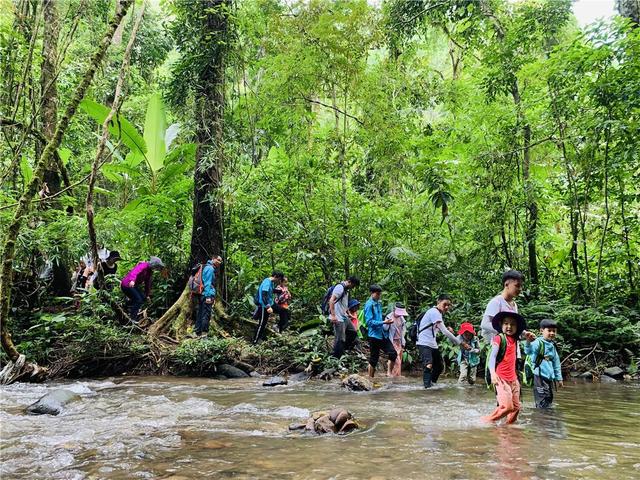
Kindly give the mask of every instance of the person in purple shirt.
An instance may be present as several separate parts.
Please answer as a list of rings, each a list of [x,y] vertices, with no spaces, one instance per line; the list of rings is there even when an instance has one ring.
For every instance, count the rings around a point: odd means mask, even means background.
[[[145,300],[149,298],[151,289],[152,273],[156,270],[158,271],[164,268],[164,264],[160,258],[151,255],[149,262],[140,262],[131,270],[125,275],[121,282],[121,288],[123,292],[129,300],[129,313],[131,320],[136,324],[138,320],[138,313]],[[141,289],[142,285],[144,285],[144,295]]]

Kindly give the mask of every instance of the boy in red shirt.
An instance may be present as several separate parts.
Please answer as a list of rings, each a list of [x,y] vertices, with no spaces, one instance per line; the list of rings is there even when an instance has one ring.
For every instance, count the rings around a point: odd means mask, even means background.
[[[516,372],[516,364],[518,349],[518,339],[525,329],[525,321],[522,316],[514,312],[503,311],[495,315],[492,319],[493,328],[497,331],[502,333],[494,337],[491,344],[492,348],[489,358],[489,369],[491,376],[491,382],[496,390],[498,406],[491,415],[483,417],[484,421],[495,422],[506,416],[506,424],[515,423],[521,407],[520,402],[520,386]]]

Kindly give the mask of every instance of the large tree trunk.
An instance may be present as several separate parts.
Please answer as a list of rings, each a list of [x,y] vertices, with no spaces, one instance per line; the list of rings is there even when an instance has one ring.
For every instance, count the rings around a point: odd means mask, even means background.
[[[225,50],[222,46],[222,40],[226,35],[228,26],[227,21],[227,0],[215,0],[202,2],[202,29],[215,38],[220,38],[220,46],[212,52],[207,52],[209,63],[199,70],[199,78],[195,92],[197,124],[196,130],[197,144],[196,163],[194,177],[193,223],[190,261],[191,265],[203,261],[223,252],[223,201],[220,189],[224,166],[223,138],[224,82]],[[226,292],[220,292],[223,299]],[[223,276],[218,274],[218,281]]]
[[[41,116],[42,130],[45,141],[49,141],[54,135],[57,122],[57,109],[58,99],[56,75],[56,69],[59,23],[56,5],[56,0],[42,0],[43,19],[44,23],[43,42],[43,58],[41,68],[40,84],[41,90]],[[52,260],[52,270],[53,274],[52,287],[53,294],[57,296],[66,296],[70,294],[71,284],[68,267],[61,255]],[[59,172],[62,162],[57,159],[46,166],[43,179],[49,195],[54,195],[61,190],[61,178]],[[56,201],[52,203],[47,202],[42,206],[56,206],[60,203]]]
[[[32,199],[41,186],[45,171],[54,157],[54,153],[59,146],[72,118],[75,114],[77,108],[93,79],[95,74],[105,55],[115,31],[125,15],[133,0],[121,0],[114,16],[89,64],[88,68],[74,92],[74,94],[56,127],[55,132],[37,161],[32,179],[20,198],[13,218],[9,225],[3,242],[2,259],[2,269],[0,273],[0,335],[2,346],[12,362],[18,361],[20,355],[13,343],[7,325],[8,316],[10,308],[13,265],[16,247],[16,242],[24,220],[30,209]],[[22,367],[26,370],[34,370],[34,364],[29,364]]]

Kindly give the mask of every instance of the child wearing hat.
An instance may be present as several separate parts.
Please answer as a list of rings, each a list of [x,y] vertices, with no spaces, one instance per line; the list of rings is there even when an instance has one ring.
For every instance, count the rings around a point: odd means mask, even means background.
[[[458,331],[458,339],[460,343],[465,342],[470,346],[469,350],[461,348],[458,353],[457,362],[460,369],[460,375],[457,383],[467,382],[471,385],[474,385],[477,374],[477,367],[480,361],[480,348],[476,333],[472,324],[468,322],[463,322]]]
[[[525,328],[525,321],[522,316],[514,312],[500,312],[492,318],[492,326],[499,334],[494,337],[491,344],[491,352],[489,358],[489,368],[492,385],[495,387],[498,405],[492,414],[482,418],[486,421],[494,422],[506,417],[506,423],[510,424],[516,422],[520,409],[520,385],[516,372],[516,362],[518,355],[518,339]]]
[[[554,341],[557,330],[557,323],[553,320],[549,319],[545,319],[540,322],[540,332],[542,336],[537,338],[532,342],[526,341],[524,350],[525,354],[529,355],[533,366],[533,390],[536,408],[546,409],[550,408],[553,401],[554,382],[557,382],[562,388],[563,382],[560,359]]]
[[[384,326],[388,328],[389,338],[397,354],[397,358],[393,365],[390,361],[388,364],[388,376],[393,377],[397,377],[401,376],[401,365],[403,353],[405,345],[406,325],[406,320],[408,314],[403,303],[397,302],[390,313],[386,317],[387,320],[392,320],[392,322]]]

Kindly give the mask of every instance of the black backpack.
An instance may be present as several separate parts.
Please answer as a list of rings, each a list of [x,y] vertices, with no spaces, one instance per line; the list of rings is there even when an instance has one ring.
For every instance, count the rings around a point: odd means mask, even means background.
[[[426,313],[424,310],[409,329],[408,332],[408,340],[416,344],[420,333],[428,328],[433,326],[433,323],[430,323],[419,329],[422,319]]]
[[[322,300],[321,307],[321,311],[323,315],[330,315],[330,310],[329,303],[332,295],[335,288],[338,284],[329,287]],[[345,288],[342,295],[336,299],[336,302],[340,301],[344,296],[347,292],[346,288]]]

